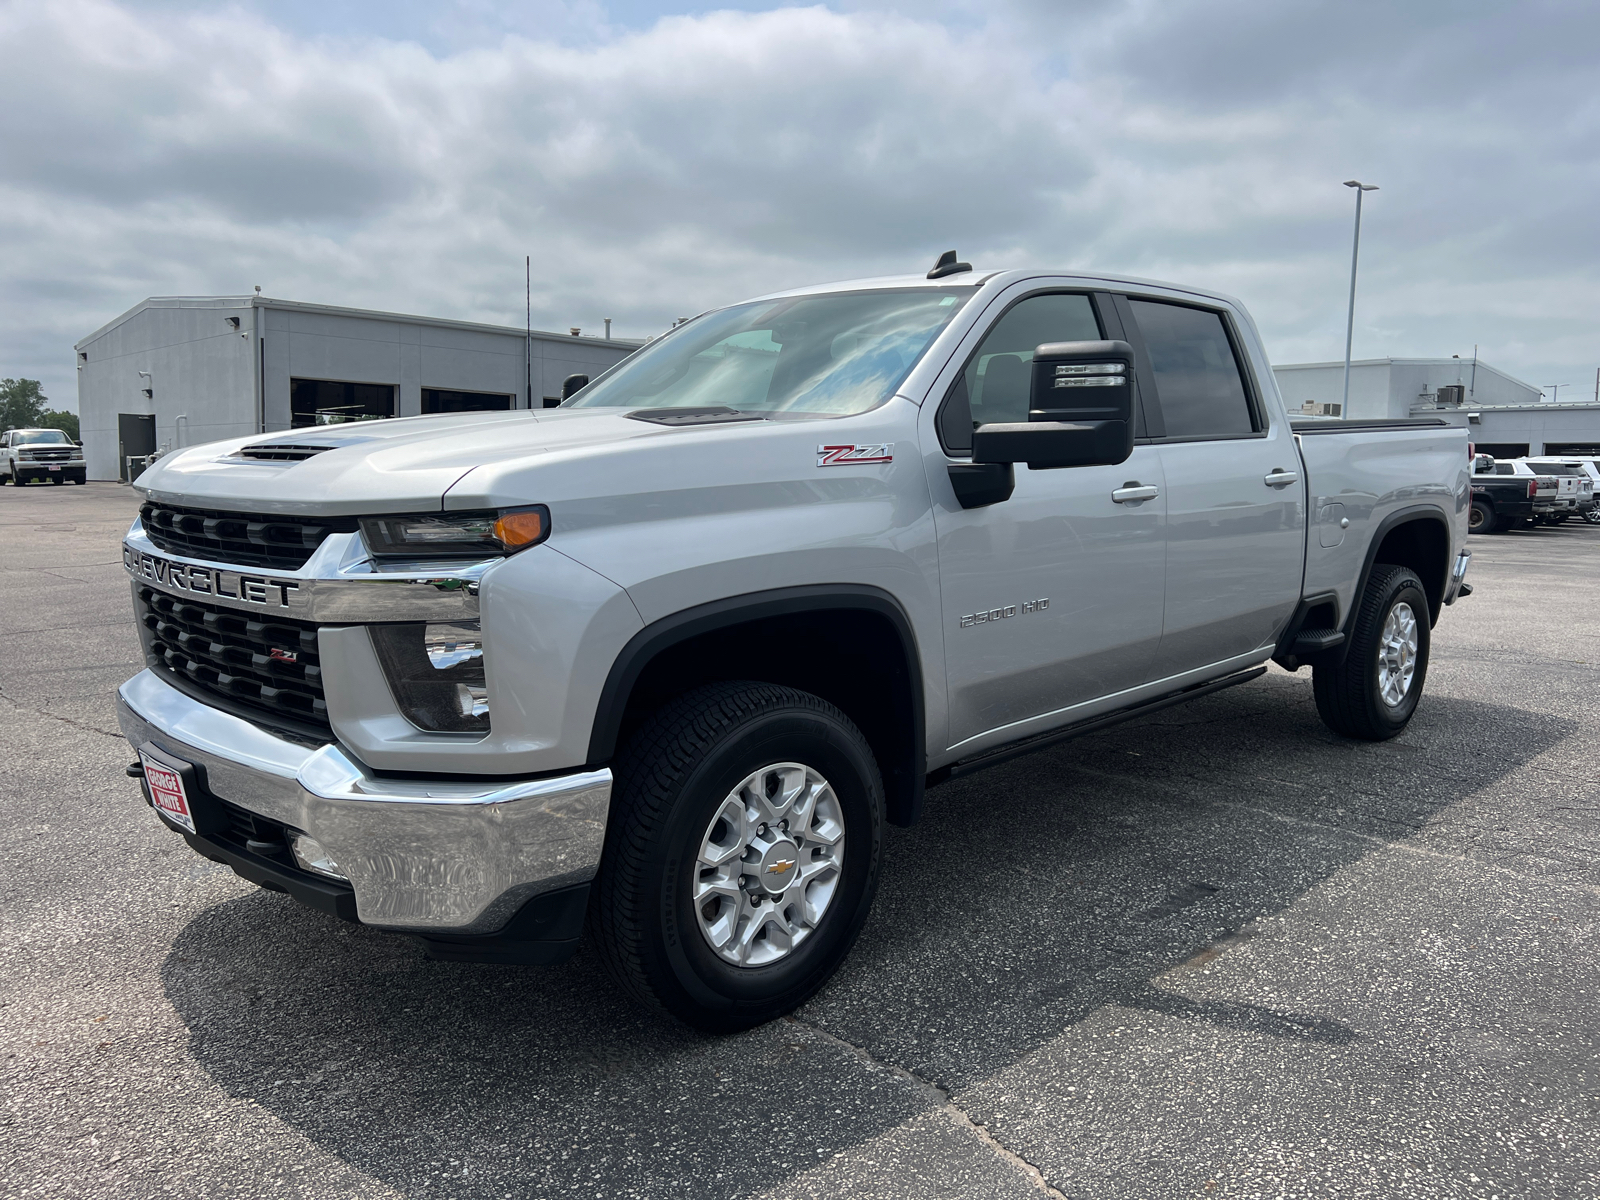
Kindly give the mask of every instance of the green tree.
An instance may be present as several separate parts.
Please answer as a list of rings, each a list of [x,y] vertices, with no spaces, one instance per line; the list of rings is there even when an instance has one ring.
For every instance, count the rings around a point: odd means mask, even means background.
[[[43,394],[39,380],[6,378],[0,380],[0,429],[35,427],[46,412],[47,397]]]
[[[43,412],[37,422],[37,427],[60,429],[75,441],[80,440],[79,414],[61,410],[51,410]]]

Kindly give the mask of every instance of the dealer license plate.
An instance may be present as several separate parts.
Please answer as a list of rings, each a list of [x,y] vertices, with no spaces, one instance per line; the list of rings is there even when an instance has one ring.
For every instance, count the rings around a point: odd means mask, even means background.
[[[48,465],[47,469],[52,472],[56,471],[60,471],[62,468],[58,465]]]
[[[145,754],[140,754],[144,775],[155,809],[173,822],[192,833],[197,832],[190,804],[179,772],[161,764]]]

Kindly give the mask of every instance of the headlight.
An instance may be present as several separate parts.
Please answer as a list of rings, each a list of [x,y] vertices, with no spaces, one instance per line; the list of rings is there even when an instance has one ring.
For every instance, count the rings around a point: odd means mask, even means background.
[[[538,544],[550,535],[550,518],[547,506],[538,505],[499,511],[361,518],[360,523],[365,544],[373,557],[412,560],[423,558],[478,558],[507,555]]]
[[[370,627],[374,645],[399,709],[412,724],[425,731],[487,733],[490,725],[480,621],[445,623],[380,624]]]

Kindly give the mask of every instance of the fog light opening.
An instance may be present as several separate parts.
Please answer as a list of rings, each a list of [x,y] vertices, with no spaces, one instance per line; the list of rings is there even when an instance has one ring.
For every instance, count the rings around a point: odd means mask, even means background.
[[[477,619],[449,622],[382,624],[370,626],[372,640],[400,712],[417,728],[430,732],[486,734],[490,731],[490,711],[486,681],[483,635]]]
[[[294,858],[302,869],[331,878],[348,882],[348,877],[340,871],[337,863],[323,846],[315,839],[305,834],[293,834],[290,840],[291,850]]]

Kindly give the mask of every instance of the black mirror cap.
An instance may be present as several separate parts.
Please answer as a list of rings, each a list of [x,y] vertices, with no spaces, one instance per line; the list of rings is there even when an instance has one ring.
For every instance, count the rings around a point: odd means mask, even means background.
[[[1023,462],[1031,469],[1054,469],[1083,466],[1120,464],[1130,458],[1133,448],[1133,427],[1128,420],[1098,420],[1075,422],[1032,420],[1025,423],[999,423],[980,426],[973,434],[973,460],[974,464]]]
[[[1101,420],[1132,421],[1133,348],[1126,342],[1109,340],[1050,343],[1035,348],[1030,393],[1030,419],[1038,421],[1062,421],[1074,423]]]
[[[561,401],[565,401],[590,382],[590,378],[587,374],[577,373],[569,376],[564,380],[561,389]]]

